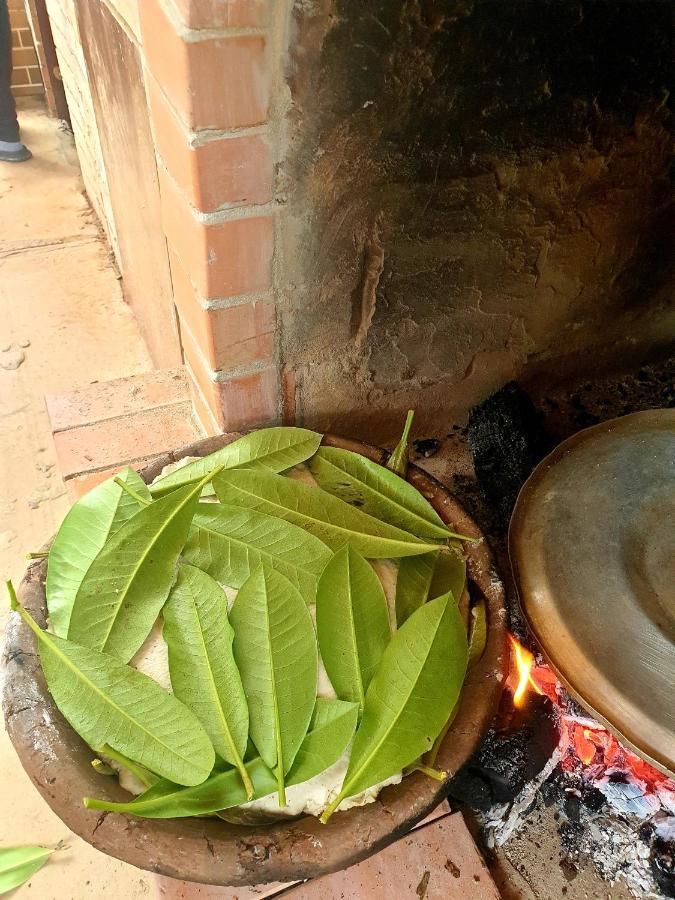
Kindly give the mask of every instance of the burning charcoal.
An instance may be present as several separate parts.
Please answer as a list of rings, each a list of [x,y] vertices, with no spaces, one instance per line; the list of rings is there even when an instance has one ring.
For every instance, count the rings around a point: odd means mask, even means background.
[[[565,813],[570,821],[578,824],[581,820],[581,816],[582,800],[581,796],[577,793],[570,791],[566,793],[564,808]]]
[[[510,803],[519,795],[525,786],[535,778],[549,762],[559,742],[559,733],[551,712],[551,703],[546,697],[532,694],[514,721],[510,699],[506,696],[509,710],[500,710],[496,728],[491,730],[479,751],[468,764],[453,780],[450,791],[452,798],[486,812],[494,804]]]
[[[666,897],[675,898],[675,841],[669,841],[662,838],[657,835],[652,842],[650,861],[651,868],[654,879],[660,890]]]
[[[502,524],[507,524],[520,488],[535,466],[546,454],[550,448],[549,439],[541,424],[540,417],[530,399],[515,382],[511,382],[469,412],[468,435],[476,476],[486,501],[493,506]]]
[[[604,806],[606,802],[606,798],[601,791],[594,787],[589,788],[585,787],[582,794],[582,802],[586,808],[594,812],[599,812]]]

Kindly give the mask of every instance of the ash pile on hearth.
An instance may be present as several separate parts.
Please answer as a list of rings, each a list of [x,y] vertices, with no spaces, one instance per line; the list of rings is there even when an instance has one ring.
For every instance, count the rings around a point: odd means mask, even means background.
[[[486,849],[502,847],[525,826],[537,806],[556,807],[554,816],[567,870],[572,873],[590,859],[610,886],[621,879],[636,898],[675,897],[675,783],[622,746],[606,729],[583,713],[546,666],[539,665],[529,673],[533,687],[520,707],[513,706],[514,681],[505,693],[497,720],[476,756],[452,782],[451,800],[474,811]]]

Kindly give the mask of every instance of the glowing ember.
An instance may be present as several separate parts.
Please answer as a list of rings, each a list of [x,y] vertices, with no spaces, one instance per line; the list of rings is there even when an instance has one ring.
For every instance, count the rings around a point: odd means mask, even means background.
[[[595,784],[611,800],[609,794],[617,792],[617,786],[622,786],[624,795],[629,787],[637,790],[644,808],[649,810],[651,801],[675,814],[675,782],[623,746],[609,731],[592,718],[572,712],[568,695],[548,666],[535,664],[534,656],[509,634],[512,650],[512,670],[507,683],[513,694],[514,706],[522,706],[530,689],[546,696],[557,710],[561,737],[559,747],[561,768],[567,772],[577,772],[588,782]],[[627,803],[626,798],[621,796],[621,803]]]
[[[591,763],[595,755],[596,747],[590,738],[590,732],[588,728],[583,728],[580,735],[578,732],[575,736],[575,749],[582,762],[587,765]]]
[[[529,687],[533,688],[539,695],[543,693],[531,675],[531,671],[534,664],[534,658],[533,654],[520,644],[513,635],[509,634],[509,639],[511,643],[513,654],[513,659],[516,668],[517,682],[513,691],[513,699],[514,705],[518,707],[522,706]]]

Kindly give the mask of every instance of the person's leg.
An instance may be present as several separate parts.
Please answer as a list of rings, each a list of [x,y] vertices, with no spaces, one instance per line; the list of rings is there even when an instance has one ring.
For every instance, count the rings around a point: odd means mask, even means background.
[[[12,59],[11,48],[11,33],[7,0],[0,0],[0,161],[19,162],[30,158],[30,152],[20,141],[19,127],[17,120],[15,103],[11,90]]]

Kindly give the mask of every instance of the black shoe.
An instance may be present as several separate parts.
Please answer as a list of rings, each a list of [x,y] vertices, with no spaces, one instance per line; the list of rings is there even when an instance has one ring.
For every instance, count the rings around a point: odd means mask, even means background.
[[[17,163],[27,161],[32,157],[32,152],[24,145],[22,143],[19,149],[5,150],[0,148],[0,162],[6,162]]]

